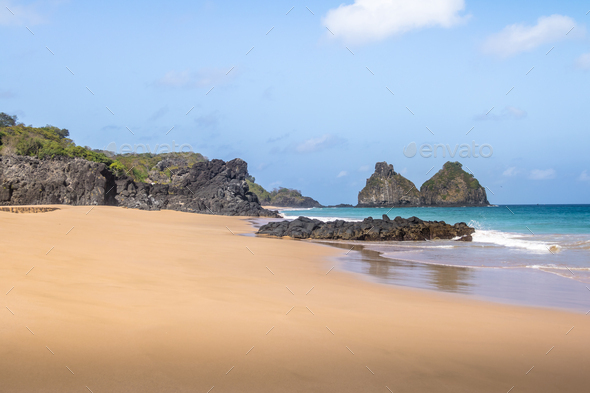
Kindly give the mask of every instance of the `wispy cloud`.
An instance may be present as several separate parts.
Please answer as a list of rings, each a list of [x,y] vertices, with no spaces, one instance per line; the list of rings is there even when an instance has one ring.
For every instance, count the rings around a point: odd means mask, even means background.
[[[335,177],[340,178],[348,175],[347,171],[342,171]]]
[[[585,34],[584,28],[577,25],[575,21],[569,17],[555,14],[550,16],[543,16],[538,19],[536,25],[515,24],[507,26],[499,32],[489,37],[483,45],[483,52],[505,58],[524,52],[531,51],[544,44],[550,44],[567,39],[582,38]]]
[[[365,172],[370,170],[370,166],[366,165],[362,165],[364,166],[359,167],[358,171],[361,172]]]
[[[183,70],[185,71],[169,71],[162,77],[155,82],[155,85],[164,88],[182,88],[186,89],[205,88],[211,88],[229,83],[237,73],[233,72],[228,75],[226,75],[229,69],[229,66],[228,69],[210,68],[203,68],[197,71]]]
[[[16,96],[16,94],[11,91],[7,90],[0,90],[0,99],[8,99],[15,98]]]
[[[149,119],[150,121],[154,121],[162,117],[169,112],[169,108],[168,105],[165,106],[159,109],[155,112],[152,115]]]
[[[556,174],[555,170],[553,169],[539,170],[541,169],[535,169],[531,171],[529,178],[535,180],[546,180],[555,178]]]
[[[587,172],[587,170],[583,170],[579,177],[578,176],[578,180],[583,181],[590,181],[590,176]]]
[[[195,120],[195,121],[199,127],[204,128],[211,128],[216,129],[219,124],[220,120],[220,116],[218,111],[212,111],[210,113],[198,116]]]
[[[287,132],[287,133],[275,137],[271,137],[267,139],[267,143],[272,143],[280,141],[285,139],[289,137],[290,133],[291,132]]]
[[[590,70],[590,53],[585,53],[576,59],[575,65],[577,69],[584,70]]]
[[[515,176],[521,172],[518,168],[514,167],[509,167],[501,174],[504,176],[511,177]]]
[[[490,112],[482,113],[476,116],[475,120],[485,121],[488,120],[517,120],[525,118],[527,116],[527,112],[525,110],[512,106],[507,106],[501,110],[499,114],[498,113]]]
[[[42,24],[48,22],[47,14],[51,11],[49,10],[59,4],[54,2],[44,1],[36,2],[26,5],[22,5],[12,1],[6,1],[0,0],[0,6],[1,10],[0,15],[0,26],[30,26]]]
[[[326,134],[316,138],[310,138],[295,146],[295,151],[298,153],[308,153],[320,151],[325,150],[343,144],[347,141],[345,139],[335,135],[331,134]]]
[[[341,5],[337,8],[329,10],[322,21],[323,25],[329,28],[334,35],[328,33],[329,37],[340,39],[346,42],[359,44],[386,39],[391,36],[398,35],[417,29],[438,26],[447,28],[462,22],[465,18],[458,14],[465,8],[464,0],[355,0],[354,4],[348,5]]]

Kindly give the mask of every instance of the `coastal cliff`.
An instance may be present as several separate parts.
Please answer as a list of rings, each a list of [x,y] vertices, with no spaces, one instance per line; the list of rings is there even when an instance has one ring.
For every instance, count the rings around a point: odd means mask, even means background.
[[[0,205],[28,205],[51,204],[88,205],[115,205],[115,177],[104,163],[91,162],[81,158],[73,158],[59,157],[49,160],[41,160],[33,157],[12,155],[14,156],[0,156]]]
[[[378,162],[375,166],[375,171],[366,182],[366,186],[359,192],[358,199],[358,207],[366,207],[417,206],[420,202],[420,195],[414,184],[400,174],[394,171],[393,165],[386,162]]]
[[[472,174],[465,172],[459,162],[447,162],[440,171],[422,185],[420,189],[420,204],[424,206],[484,206],[489,205],[485,189]]]
[[[103,163],[93,162],[80,158],[58,156],[52,159],[40,159],[32,157],[14,155],[0,156],[0,205],[29,205],[52,204],[87,205],[109,205],[148,210],[166,209],[210,214],[277,217],[277,213],[262,208],[256,195],[250,192],[245,180],[248,175],[246,162],[240,159],[230,161],[214,160],[194,163],[192,166],[184,165],[175,156],[176,169],[167,171],[168,177],[164,183],[146,183],[137,181],[123,173],[116,175]],[[165,166],[165,157],[156,165]]]

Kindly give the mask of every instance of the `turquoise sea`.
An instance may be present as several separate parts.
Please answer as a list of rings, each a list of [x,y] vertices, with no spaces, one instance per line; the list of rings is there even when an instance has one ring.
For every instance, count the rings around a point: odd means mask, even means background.
[[[365,274],[378,281],[393,284],[472,294],[503,301],[581,310],[590,308],[590,213],[590,205],[497,205],[499,206],[442,208],[438,207],[400,208],[320,208],[280,211],[287,220],[303,216],[329,221],[337,219],[359,221],[366,217],[381,218],[384,213],[391,218],[398,216],[406,218],[414,216],[424,220],[444,221],[448,223],[464,222],[477,229],[471,242],[457,242],[449,240],[440,240],[425,242],[346,242],[350,245],[336,245],[345,248],[357,244],[358,253],[349,253],[341,262],[345,269]]]

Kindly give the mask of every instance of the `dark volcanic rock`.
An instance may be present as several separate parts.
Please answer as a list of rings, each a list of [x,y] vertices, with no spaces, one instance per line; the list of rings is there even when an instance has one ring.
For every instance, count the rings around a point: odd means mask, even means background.
[[[319,220],[302,217],[292,221],[272,222],[261,227],[256,234],[280,237],[286,236],[298,239],[362,240],[369,241],[384,241],[388,240],[407,241],[448,239],[461,238],[456,240],[471,241],[471,235],[475,230],[463,222],[452,225],[447,224],[443,221],[423,221],[416,217],[404,219],[399,216],[392,220],[387,215],[383,215],[383,219],[366,218],[361,222],[353,222],[340,220],[325,222]]]
[[[257,196],[249,191],[245,180],[248,175],[246,162],[240,159],[236,159],[227,162],[215,160],[197,163],[190,168],[186,167],[173,171],[171,181],[167,184],[134,183],[130,178],[117,179],[117,200],[121,206],[150,210],[168,209],[181,211],[211,214],[278,217],[276,212],[263,209],[260,205]]]
[[[249,192],[245,179],[248,175],[246,162],[240,159],[230,161],[214,160],[197,163],[191,167],[184,166],[173,172],[169,184],[142,183],[136,182],[125,176],[116,178],[104,164],[92,162],[79,158],[60,157],[50,160],[40,160],[36,158],[21,156],[0,156],[0,205],[68,204],[73,205],[112,205],[149,210],[165,209],[210,214],[278,217],[277,213],[262,208],[255,194]]]
[[[358,199],[358,207],[379,207],[384,206],[388,207],[397,206],[417,206],[420,202],[420,196],[418,190],[412,182],[394,171],[393,165],[382,162],[378,162],[375,166],[375,171],[366,182],[366,186],[359,192]]]
[[[462,165],[458,162],[447,162],[440,171],[422,185],[420,191],[420,204],[426,206],[485,206],[489,204],[485,190],[473,176],[462,169]]]
[[[26,156],[0,156],[0,205],[27,205],[50,204],[87,205],[116,205],[115,194],[115,177],[104,164],[89,161],[79,158],[71,158],[59,157],[52,160],[42,160]]]

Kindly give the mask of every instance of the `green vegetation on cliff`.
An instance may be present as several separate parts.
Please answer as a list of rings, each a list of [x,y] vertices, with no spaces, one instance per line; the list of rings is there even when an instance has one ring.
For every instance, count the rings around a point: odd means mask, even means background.
[[[484,206],[489,204],[485,190],[473,175],[464,171],[460,162],[447,162],[441,169],[422,185],[420,190],[421,198],[421,204],[429,206]]]
[[[440,188],[451,183],[454,179],[462,179],[469,189],[475,190],[480,188],[480,183],[473,175],[466,172],[462,169],[462,164],[458,162],[446,162],[444,165],[442,170],[422,185],[421,189],[433,190],[437,188]]]
[[[256,180],[252,177],[248,177],[246,181],[249,187],[249,191],[253,192],[258,198],[260,202],[261,203],[270,204],[272,197],[271,199],[271,194],[261,186],[253,181]]]
[[[0,153],[5,154],[13,154],[36,157],[40,159],[49,158],[53,158],[57,156],[74,157],[79,157],[87,160],[111,165],[114,161],[102,153],[96,152],[90,149],[76,145],[72,140],[68,138],[69,134],[68,130],[49,125],[42,127],[37,127],[27,126],[22,123],[17,123],[17,116],[10,116],[4,113],[0,113]]]
[[[95,150],[86,147],[78,146],[70,139],[68,130],[49,125],[42,127],[25,126],[23,123],[19,123],[17,117],[0,112],[0,154],[13,154],[36,157],[40,159],[50,159],[61,156],[66,157],[77,157],[92,161],[106,164],[112,172],[118,175],[126,174],[139,182],[144,182],[148,177],[150,171],[156,170],[155,165],[164,159],[181,159],[190,169],[195,163],[207,161],[205,157],[198,153],[174,153],[152,154],[151,153],[114,155],[110,152]],[[170,171],[180,168],[176,165],[171,165],[160,172],[171,178]]]
[[[156,166],[157,163],[165,159],[169,159],[173,162],[180,157],[189,169],[196,163],[207,161],[207,158],[199,153],[184,152],[180,153],[170,153],[154,154],[150,153],[117,155],[113,157],[115,160],[115,164],[120,165],[128,176],[139,182],[145,182],[149,176],[149,172],[154,171],[164,175],[169,179],[171,178],[171,173],[180,167],[173,164],[165,168],[161,172]]]

